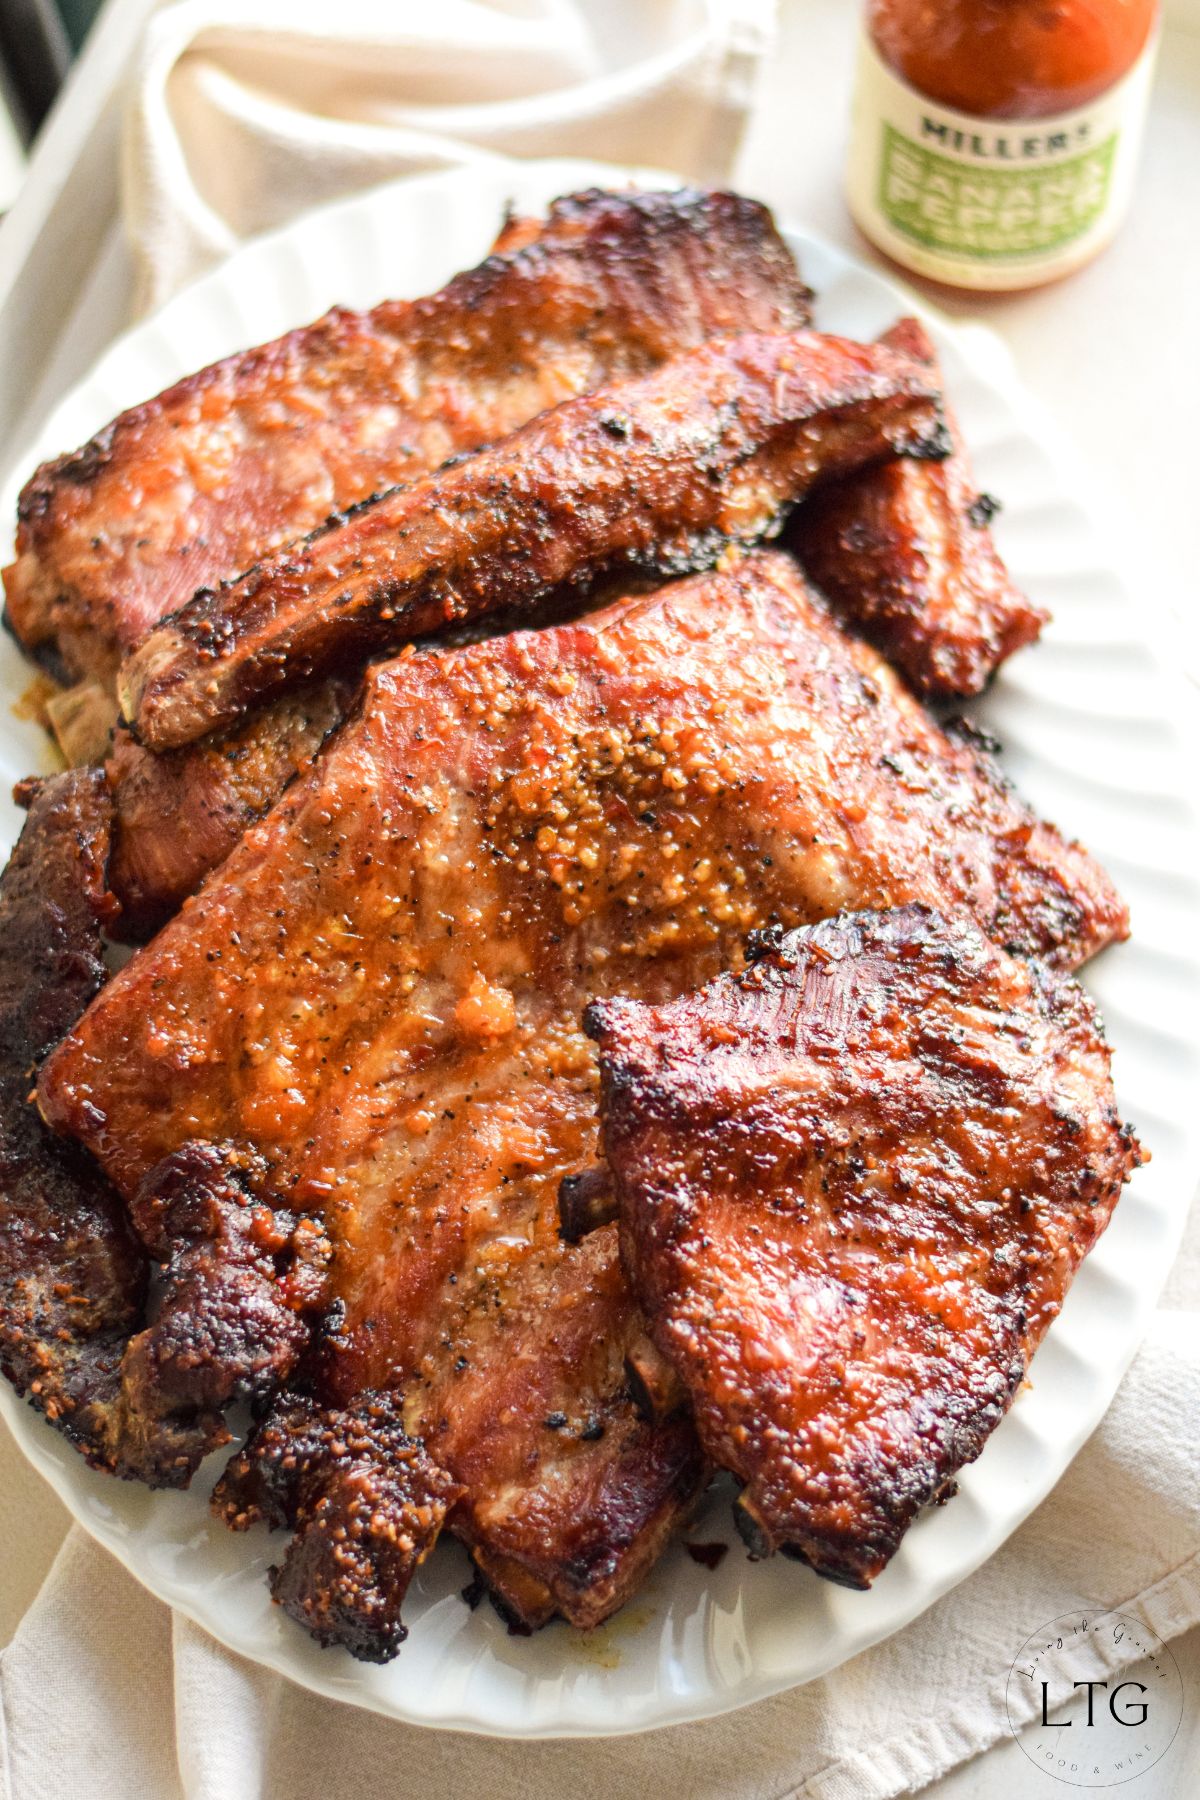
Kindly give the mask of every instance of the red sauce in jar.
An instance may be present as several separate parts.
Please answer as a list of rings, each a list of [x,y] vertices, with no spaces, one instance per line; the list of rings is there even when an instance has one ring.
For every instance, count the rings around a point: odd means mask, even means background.
[[[963,112],[986,118],[1039,118],[1080,108],[1104,93],[1132,68],[1149,41],[1158,9],[1158,0],[869,0],[867,28],[884,61],[919,92]]]

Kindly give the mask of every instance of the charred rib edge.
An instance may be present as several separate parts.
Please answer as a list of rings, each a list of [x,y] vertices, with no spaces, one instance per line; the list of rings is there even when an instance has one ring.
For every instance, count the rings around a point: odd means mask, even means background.
[[[213,1495],[213,1510],[234,1530],[261,1522],[290,1528],[296,1534],[270,1579],[275,1600],[324,1646],[340,1645],[361,1661],[384,1663],[395,1657],[407,1633],[399,1615],[411,1578],[436,1543],[447,1514],[464,1492],[403,1429],[401,1395],[371,1391],[346,1408],[326,1408],[304,1395],[291,1394],[279,1401],[221,1478]]]
[[[262,1196],[265,1171],[262,1162],[233,1146],[195,1142],[184,1146],[150,1171],[135,1200],[135,1214],[160,1272],[151,1285],[146,1328],[130,1340],[121,1363],[121,1394],[128,1416],[174,1447],[180,1482],[185,1484],[205,1455],[229,1441],[223,1411],[236,1401],[262,1406],[294,1369],[309,1340],[313,1318],[322,1304],[331,1246],[316,1220],[268,1205]]]

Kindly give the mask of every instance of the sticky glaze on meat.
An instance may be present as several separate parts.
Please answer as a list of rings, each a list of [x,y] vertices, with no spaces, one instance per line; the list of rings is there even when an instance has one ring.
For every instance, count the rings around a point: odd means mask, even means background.
[[[788,507],[819,481],[892,455],[935,456],[946,453],[937,393],[920,365],[885,349],[805,332],[744,335],[682,354],[654,373],[607,385],[548,411],[487,451],[375,500],[284,549],[227,587],[199,595],[155,629],[121,665],[117,681],[119,704],[141,742],[158,751],[178,747],[238,719],[245,709],[284,687],[399,646],[417,635],[500,611],[526,612],[553,597],[633,575],[665,576],[712,565],[727,548],[774,533]]]
[[[741,1515],[756,1550],[784,1549],[840,1583],[865,1588],[891,1558],[910,1522],[981,1449],[1007,1408],[1080,1263],[1103,1230],[1141,1152],[1118,1115],[1097,1011],[1075,982],[1006,955],[971,924],[915,907],[845,915],[796,932],[763,934],[750,967],[660,1007],[622,998],[592,1005],[586,1021],[601,1050],[603,1142],[618,1197],[623,1259],[655,1342],[684,1384],[707,1455],[742,1480]]]
[[[893,462],[824,488],[796,516],[791,540],[810,575],[851,628],[861,631],[903,674],[917,692],[934,700],[973,695],[981,691],[1007,656],[1036,639],[1048,616],[1015,588],[997,552],[989,525],[998,504],[976,488],[963,435],[951,409],[945,408],[952,453],[940,463]],[[920,322],[908,317],[879,340],[923,363],[941,385],[938,357]]]
[[[594,1624],[634,1589],[705,1470],[686,1415],[643,1419],[629,1391],[645,1330],[621,1275],[612,1226],[571,1247],[558,1237],[558,1182],[596,1162],[596,1068],[578,1019],[588,999],[633,991],[654,1002],[696,986],[736,960],[745,933],[774,919],[795,926],[841,908],[916,899],[968,911],[1005,939],[1073,964],[1124,930],[1124,910],[1100,870],[1000,785],[979,747],[946,738],[873,651],[844,637],[784,554],[757,552],[726,572],[681,582],[571,624],[401,658],[371,671],[361,711],[174,921],[116,977],[43,1070],[39,1100],[53,1125],[81,1136],[132,1200],[145,1171],[188,1139],[243,1143],[263,1157],[280,1204],[319,1215],[335,1248],[330,1280],[337,1315],[302,1374],[321,1404],[344,1406],[379,1387],[404,1389],[403,1427],[465,1491],[450,1520],[516,1616],[537,1624],[555,1612]]]
[[[22,644],[66,678],[110,679],[117,661],[156,622],[204,587],[237,575],[281,543],[310,531],[330,514],[503,435],[547,407],[613,377],[650,369],[679,350],[729,331],[794,328],[807,322],[809,296],[765,208],[734,195],[683,190],[671,193],[582,193],[553,202],[546,222],[508,224],[493,255],[427,299],[384,302],[367,314],[336,309],[312,325],[217,363],[121,415],[82,448],[40,467],[21,493],[16,562],[4,573],[9,623]]]

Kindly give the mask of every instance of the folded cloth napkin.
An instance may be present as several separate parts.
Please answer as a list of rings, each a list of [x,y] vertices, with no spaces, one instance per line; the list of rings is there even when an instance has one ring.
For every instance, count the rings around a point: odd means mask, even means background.
[[[1005,1679],[1021,1644],[1044,1623],[1077,1607],[1134,1613],[1167,1641],[1200,1621],[1200,1439],[1200,1333],[1197,1312],[1162,1309],[1108,1415],[1054,1492],[990,1562],[899,1635],[807,1687],[709,1722],[616,1740],[518,1743],[421,1730],[318,1698],[232,1654],[149,1596],[76,1526],[68,1532],[44,1584],[0,1659],[0,1787],[7,1800],[268,1800],[420,1794],[432,1800],[479,1791],[496,1800],[600,1800],[651,1793],[692,1800],[872,1800],[910,1792],[1007,1734]],[[1102,1678],[1115,1664],[1080,1660],[1073,1674]],[[781,1564],[780,1580],[812,1579]],[[6,1480],[15,1472],[0,1467],[0,1521]],[[1163,1790],[1137,1784],[1143,1800]]]
[[[510,156],[582,156],[676,169],[705,184],[727,179],[744,121],[753,73],[772,30],[776,0],[434,0],[241,0],[178,0],[150,18],[132,88],[124,155],[124,207],[141,267],[140,308],[146,310],[248,238],[311,206],[398,176]]]

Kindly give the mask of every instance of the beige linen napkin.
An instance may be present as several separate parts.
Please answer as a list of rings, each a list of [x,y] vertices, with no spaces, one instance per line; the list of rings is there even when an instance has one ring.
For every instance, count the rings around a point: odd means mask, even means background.
[[[745,116],[752,76],[772,29],[776,0],[339,0],[177,0],[150,20],[132,89],[124,156],[125,210],[141,266],[140,310],[157,303],[247,238],[317,204],[397,176],[511,156],[580,156],[677,169],[706,184],[727,178]]]

